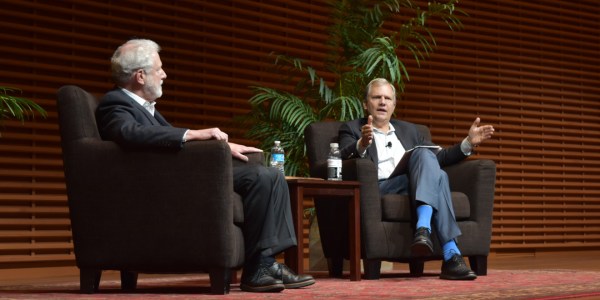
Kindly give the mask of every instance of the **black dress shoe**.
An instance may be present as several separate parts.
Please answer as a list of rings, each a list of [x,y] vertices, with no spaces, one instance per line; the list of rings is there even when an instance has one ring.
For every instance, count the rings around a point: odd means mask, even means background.
[[[299,288],[311,285],[315,283],[315,280],[312,276],[304,274],[297,275],[288,267],[286,265],[275,262],[269,268],[271,276],[282,281],[286,289],[292,289]]]
[[[428,229],[424,227],[419,227],[416,232],[414,236],[413,242],[411,246],[411,252],[413,257],[425,257],[433,255],[433,246],[432,242],[430,238],[430,234]]]
[[[240,288],[245,291],[252,292],[279,292],[285,289],[285,287],[282,280],[274,278],[271,274],[269,266],[265,265],[260,265],[257,267],[249,268],[245,268],[242,274]]]
[[[450,280],[473,280],[477,278],[477,275],[468,267],[464,261],[462,255],[456,254],[449,260],[443,262],[442,267],[440,278]]]

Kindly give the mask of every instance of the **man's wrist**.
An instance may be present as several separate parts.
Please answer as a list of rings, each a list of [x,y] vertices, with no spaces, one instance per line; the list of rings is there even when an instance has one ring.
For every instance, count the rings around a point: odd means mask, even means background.
[[[371,145],[370,144],[366,146],[366,147],[362,145],[362,138],[357,141],[357,144],[356,148],[359,155],[362,159],[365,156],[367,148]]]
[[[469,156],[472,154],[474,148],[470,141],[469,142],[469,137],[466,137],[461,143],[460,148],[464,155]]]

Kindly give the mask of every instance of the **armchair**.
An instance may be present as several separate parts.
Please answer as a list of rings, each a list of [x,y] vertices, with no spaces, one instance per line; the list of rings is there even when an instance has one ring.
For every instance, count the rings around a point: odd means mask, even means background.
[[[361,200],[361,252],[366,279],[379,279],[382,260],[409,263],[410,274],[417,276],[423,273],[425,260],[412,258],[410,252],[416,218],[411,210],[409,196],[397,195],[380,195],[378,186],[376,166],[368,159],[351,159],[343,161],[342,170],[343,180],[356,180],[360,182]],[[487,275],[487,260],[491,240],[492,216],[496,168],[492,160],[466,160],[460,163],[444,168],[449,178],[456,217],[462,234],[457,241],[463,255],[468,257],[472,269],[479,275]],[[322,201],[314,198],[324,254],[328,261],[330,276],[341,276],[343,258],[348,258],[347,243],[347,217],[346,206],[340,205],[334,201]],[[305,131],[306,144],[311,177],[326,178],[326,164],[329,143],[338,141],[338,132],[341,122],[317,122],[308,126]],[[442,259],[442,251],[434,231],[432,238],[434,245],[434,255],[426,259]],[[419,125],[419,130],[430,139],[430,133],[427,127]]]
[[[241,267],[244,261],[244,241],[239,224],[243,223],[243,209],[240,196],[233,192],[232,164],[236,163],[232,158],[227,142],[214,140],[189,142],[180,151],[134,150],[123,149],[114,142],[101,140],[96,125],[94,112],[97,105],[96,98],[77,86],[63,86],[58,91],[59,121],[66,183],[76,262],[80,272],[80,291],[88,293],[98,291],[102,270],[120,270],[122,289],[136,289],[137,273],[178,273],[209,272],[212,293],[225,294],[229,292],[232,270]],[[262,163],[262,154],[249,157],[255,162]]]

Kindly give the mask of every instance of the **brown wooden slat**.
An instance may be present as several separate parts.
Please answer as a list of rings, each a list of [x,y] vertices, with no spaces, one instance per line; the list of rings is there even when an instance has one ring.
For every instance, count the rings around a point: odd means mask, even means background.
[[[36,218],[32,218],[28,219],[24,218],[0,218],[0,225],[5,226],[10,225],[21,226],[25,225],[38,226],[70,226],[70,220],[65,218],[58,219],[54,219],[46,218],[48,219]]]
[[[0,239],[5,238],[29,238],[33,239],[38,238],[71,238],[72,233],[68,230],[38,230],[34,231],[16,230],[0,230]]]
[[[31,263],[60,262],[72,262],[76,259],[74,254],[45,254],[43,255],[0,255],[0,263]]]
[[[540,228],[510,228],[498,227],[500,228],[495,228],[493,234],[497,235],[505,233],[509,234],[522,233],[536,233],[555,234],[578,233],[584,233],[588,232],[593,233],[597,232],[600,228],[596,227],[570,227],[552,228],[548,227]]]
[[[62,243],[58,242],[45,242],[43,243],[0,243],[0,251],[15,250],[29,250],[27,249],[36,250],[58,250],[62,249],[73,250],[73,244],[69,242]]]
[[[34,214],[38,216],[46,214],[61,214],[66,215],[69,211],[67,207],[59,207],[37,206],[33,207],[9,206],[2,206],[0,209],[0,214]]]
[[[530,209],[559,210],[595,210],[600,211],[600,204],[585,205],[569,204],[550,204],[546,203],[540,204],[530,204],[526,203],[520,204],[508,204],[503,203],[495,205],[495,209]]]
[[[6,169],[0,169],[0,176],[22,177],[29,178],[41,178],[64,179],[64,172],[61,170],[54,171],[34,170],[26,170],[10,169],[4,170]],[[0,148],[0,153],[2,151]],[[30,147],[26,147],[26,149]]]
[[[65,183],[54,183],[34,182],[0,182],[0,189],[7,189],[11,188],[18,189],[31,189],[38,190],[36,189],[47,190],[56,190],[60,191],[66,189]]]
[[[509,250],[517,248],[523,250],[527,250],[529,249],[543,251],[543,250],[564,249],[578,250],[579,249],[598,249],[600,246],[600,242],[573,242],[567,243],[555,242],[553,243],[511,243],[503,244],[493,243],[493,248],[499,250]]]
[[[560,202],[566,204],[573,202],[583,205],[590,205],[597,204],[597,200],[594,198],[583,198],[577,195],[569,197],[562,195],[557,196],[535,195],[529,196],[525,199],[519,195],[502,195],[495,198],[503,200],[499,203],[495,204],[495,207],[500,207],[505,203],[509,204],[515,202],[523,203],[542,202],[550,203],[551,202]]]
[[[600,240],[600,235],[596,234],[582,235],[544,235],[523,235],[513,236],[507,235],[494,237],[494,241],[497,242],[525,241],[528,242],[541,242],[539,241],[547,242],[566,241],[570,242],[573,241],[596,240]]]
[[[15,202],[13,201],[24,202],[34,202],[38,203],[55,202],[64,202],[66,206],[67,196],[64,194],[60,194],[56,195],[52,194],[40,194],[30,195],[18,194],[0,193],[0,201],[8,201]]]
[[[524,218],[520,217],[516,218],[500,218],[494,217],[494,225],[499,226],[516,226],[514,225],[533,226],[539,225],[544,226],[567,226],[582,225],[591,226],[595,227],[600,226],[600,220],[583,220],[579,218],[577,219],[559,220],[561,219],[544,219],[539,216],[531,216],[528,218]]]

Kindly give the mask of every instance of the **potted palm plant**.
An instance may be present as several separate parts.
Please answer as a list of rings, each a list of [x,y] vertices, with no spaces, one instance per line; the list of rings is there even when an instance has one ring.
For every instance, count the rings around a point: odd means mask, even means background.
[[[35,112],[39,113],[41,116],[46,117],[46,111],[36,103],[31,100],[14,95],[21,92],[20,90],[14,88],[4,87],[0,87],[0,124],[3,120],[10,119],[15,119],[23,122],[30,117],[33,117]]]
[[[441,19],[451,30],[462,29],[462,24],[458,15],[467,15],[457,7],[458,0],[450,0],[444,3],[434,1],[427,3],[427,7],[421,7],[411,0],[389,0],[373,1],[367,0],[345,1],[330,1],[333,23],[329,29],[328,42],[331,50],[325,63],[325,71],[334,74],[334,82],[327,82],[314,68],[305,65],[302,59],[287,56],[283,54],[273,54],[276,69],[282,76],[290,88],[286,91],[263,86],[252,86],[254,94],[249,101],[252,106],[251,112],[244,120],[247,131],[247,137],[261,142],[259,147],[268,152],[274,141],[279,139],[286,152],[285,174],[295,176],[308,176],[308,170],[304,139],[304,129],[311,123],[329,119],[344,121],[362,117],[363,111],[361,104],[365,86],[373,78],[384,77],[396,84],[401,93],[409,76],[407,65],[402,59],[403,55],[419,63],[427,58],[437,45],[429,26],[431,19]]]

